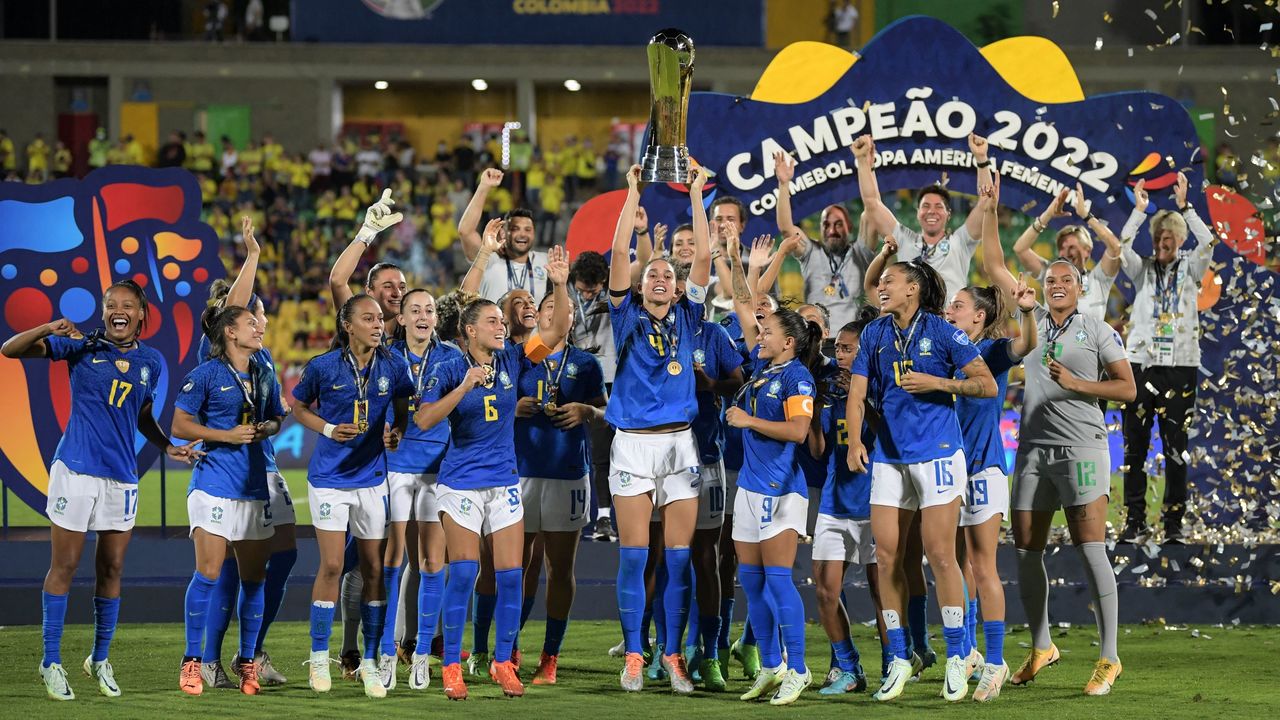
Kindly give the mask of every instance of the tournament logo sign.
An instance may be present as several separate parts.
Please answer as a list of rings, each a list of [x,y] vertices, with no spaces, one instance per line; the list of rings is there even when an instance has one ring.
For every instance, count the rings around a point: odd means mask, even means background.
[[[101,295],[114,281],[131,278],[145,289],[150,313],[141,340],[161,353],[163,361],[153,408],[163,428],[170,426],[172,410],[169,401],[182,377],[196,362],[194,350],[210,278],[223,275],[215,233],[200,220],[201,194],[194,177],[182,170],[114,166],[95,171],[83,180],[65,179],[42,185],[0,182],[0,295],[3,299],[3,335],[7,337],[64,316],[86,334],[101,324]],[[44,512],[50,463],[69,419],[72,401],[67,364],[44,359],[20,361],[0,357],[0,396],[6,399],[6,429],[0,436],[0,473],[6,485],[31,507]],[[137,433],[135,443],[140,469],[149,468],[160,452]]]

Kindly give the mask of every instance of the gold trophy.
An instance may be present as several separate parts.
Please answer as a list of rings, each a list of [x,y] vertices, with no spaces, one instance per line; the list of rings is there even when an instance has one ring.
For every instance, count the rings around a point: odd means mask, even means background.
[[[688,103],[694,64],[694,43],[688,35],[677,29],[670,28],[659,31],[650,39],[647,50],[650,73],[652,107],[648,130],[648,143],[642,161],[641,182],[686,183],[691,180],[690,158],[686,142]]]

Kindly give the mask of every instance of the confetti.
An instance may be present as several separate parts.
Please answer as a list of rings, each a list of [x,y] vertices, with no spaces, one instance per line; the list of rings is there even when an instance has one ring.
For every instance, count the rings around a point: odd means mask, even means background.
[[[1097,37],[1095,41],[1095,50],[1101,50],[1103,46],[1103,40],[1101,37]]]
[[[1060,8],[1058,0],[1053,0],[1052,5],[1052,18],[1056,19],[1059,13]]]

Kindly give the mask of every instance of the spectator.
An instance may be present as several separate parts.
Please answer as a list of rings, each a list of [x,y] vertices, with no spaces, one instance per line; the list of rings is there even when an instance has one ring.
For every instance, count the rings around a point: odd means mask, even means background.
[[[71,152],[62,141],[57,141],[53,158],[54,177],[59,178],[70,177],[73,158]]]
[[[833,3],[832,17],[832,25],[835,35],[835,44],[842,48],[853,49],[851,42],[859,17],[859,12],[850,0],[844,0],[838,3]]]
[[[186,162],[186,152],[178,132],[176,131],[170,133],[167,142],[161,146],[157,160],[158,167],[183,167]]]
[[[322,144],[318,144],[309,154],[308,159],[312,167],[311,176],[311,185],[310,189],[313,194],[320,194],[329,188],[329,183],[332,170],[331,165],[333,154]]]
[[[465,187],[471,187],[475,182],[475,167],[476,153],[467,134],[462,134],[455,148],[453,155],[455,174],[455,178],[460,179]],[[460,204],[465,207],[466,199]]]
[[[228,13],[228,9],[224,1],[218,0],[213,0],[206,3],[204,8],[205,32],[204,40],[220,42],[223,40],[223,31]]]
[[[212,174],[214,170],[215,150],[213,144],[208,141],[203,131],[197,130],[194,134],[194,141],[191,145],[191,152],[188,159],[191,163],[190,167],[194,172]]]
[[[250,0],[246,6],[245,17],[244,35],[248,40],[255,41],[260,40],[264,38],[263,29],[265,13],[262,0]]]
[[[42,177],[47,176],[50,149],[43,137],[43,133],[37,132],[32,142],[28,144],[26,150],[28,178],[37,173]]]
[[[358,177],[362,179],[377,177],[381,171],[383,160],[382,155],[367,136],[362,142],[361,148],[355,157]]]
[[[239,164],[238,154],[229,137],[224,134],[221,139],[222,148],[221,171],[224,177],[234,174]]]
[[[147,157],[141,144],[132,134],[126,134],[123,140],[124,147],[127,157],[127,163],[134,165],[145,165]]]

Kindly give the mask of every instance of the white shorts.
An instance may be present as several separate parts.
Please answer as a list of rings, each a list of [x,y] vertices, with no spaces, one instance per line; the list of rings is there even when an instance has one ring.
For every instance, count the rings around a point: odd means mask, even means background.
[[[752,543],[759,543],[776,536],[788,529],[794,530],[799,537],[805,537],[808,511],[808,499],[797,493],[791,493],[780,496],[768,496],[740,488],[735,499],[731,540]]]
[[[389,471],[387,475],[389,503],[389,522],[407,522],[412,519],[424,522],[439,522],[438,511],[434,498],[435,474],[415,473],[406,473]]]
[[[287,484],[283,476],[278,472],[267,472],[267,479],[269,498],[267,507],[273,527],[296,524],[296,514]]]
[[[1010,490],[1008,478],[999,467],[989,467],[969,477],[967,484],[967,495],[961,512],[959,526],[966,527],[982,525],[993,517],[999,516],[1003,519],[1009,517],[1010,497]]]
[[[924,508],[947,504],[959,497],[963,501],[967,485],[967,468],[963,450],[957,450],[952,456],[919,463],[903,464],[875,462],[872,471],[871,504],[915,511]]]
[[[46,507],[46,513],[52,523],[67,530],[76,532],[99,531],[128,531],[134,528],[138,503],[138,484],[76,473],[59,460],[51,465]]]
[[[723,524],[726,506],[723,460],[710,464],[701,465],[702,480],[699,497],[698,515],[695,530],[719,529]]]
[[[309,488],[309,503],[314,527],[320,530],[342,532],[350,531],[353,536],[362,540],[381,540],[387,537],[388,497],[387,484],[384,480],[380,485],[363,488]]]
[[[446,514],[458,524],[482,536],[490,535],[520,522],[524,516],[520,486],[515,485],[475,490],[460,490],[437,484],[435,490],[436,500],[440,512]]]
[[[191,535],[197,527],[231,542],[270,539],[274,534],[274,529],[267,501],[219,498],[199,490],[192,490],[187,497],[187,506]]]
[[[692,430],[686,429],[678,432],[649,434],[617,430],[611,447],[609,484],[611,495],[626,497],[652,493],[654,506],[661,507],[678,500],[693,499],[699,496],[701,481],[698,449]]]
[[[587,475],[575,480],[521,477],[519,482],[524,512],[524,533],[549,532],[576,532],[587,526],[590,501],[590,477]]]
[[[816,520],[813,538],[812,561],[839,561],[864,565],[876,563],[875,546],[869,519],[855,519],[839,518],[819,513]]]

